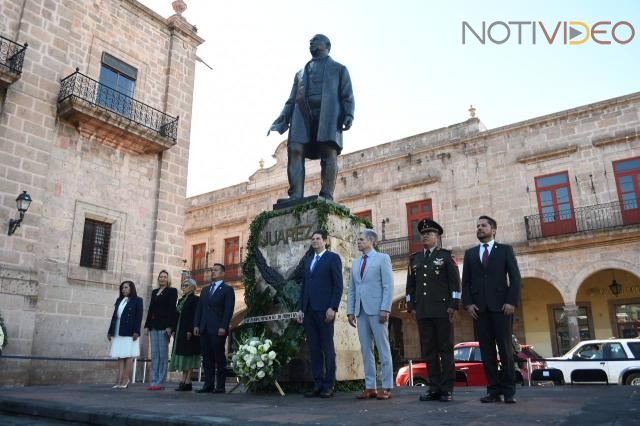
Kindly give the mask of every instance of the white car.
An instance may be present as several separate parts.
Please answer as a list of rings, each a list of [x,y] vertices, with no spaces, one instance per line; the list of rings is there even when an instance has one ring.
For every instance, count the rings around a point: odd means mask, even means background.
[[[598,382],[604,382],[610,384],[620,384],[640,386],[640,338],[633,339],[611,339],[582,341],[564,355],[560,357],[548,358],[546,362],[547,369],[559,369],[563,375],[563,381],[572,383],[581,382],[585,383]]]

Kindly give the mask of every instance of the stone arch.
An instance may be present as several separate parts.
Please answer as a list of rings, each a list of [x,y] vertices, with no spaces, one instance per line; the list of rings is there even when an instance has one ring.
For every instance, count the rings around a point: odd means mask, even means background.
[[[573,302],[573,299],[570,299],[568,290],[569,288],[567,283],[559,277],[551,272],[547,270],[536,268],[523,268],[521,271],[521,276],[522,280],[529,278],[536,279],[540,279],[545,281],[558,291],[562,297],[565,303],[569,303]]]
[[[579,269],[578,273],[573,278],[568,289],[570,294],[568,294],[570,303],[575,303],[578,291],[586,279],[592,275],[600,271],[610,269],[616,269],[628,272],[636,276],[636,278],[640,279],[640,264],[635,264],[625,260],[609,259],[611,260],[599,260],[596,262],[590,263]]]

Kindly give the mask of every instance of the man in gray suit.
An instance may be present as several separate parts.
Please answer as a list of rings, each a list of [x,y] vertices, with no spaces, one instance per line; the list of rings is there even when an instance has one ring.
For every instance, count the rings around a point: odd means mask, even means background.
[[[388,332],[388,322],[392,302],[393,284],[392,267],[390,257],[386,254],[376,252],[373,247],[377,239],[377,234],[372,229],[367,229],[360,233],[357,239],[357,246],[363,255],[353,261],[351,271],[348,288],[347,309],[348,320],[350,325],[357,328],[360,342],[364,366],[365,378],[365,390],[356,397],[360,399],[376,398],[380,400],[386,400],[391,398],[391,389],[393,385],[393,371]],[[372,341],[374,342],[379,354],[381,362],[381,369],[382,391],[376,392],[376,369]]]

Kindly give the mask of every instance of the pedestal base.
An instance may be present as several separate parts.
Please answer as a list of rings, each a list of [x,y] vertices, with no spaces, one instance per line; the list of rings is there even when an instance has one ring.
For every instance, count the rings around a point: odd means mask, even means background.
[[[343,294],[335,322],[334,337],[337,370],[335,378],[339,381],[363,379],[363,368],[359,342],[356,329],[348,325],[346,314],[346,304],[348,280],[352,261],[358,253],[356,243],[357,236],[364,226],[353,221],[349,211],[345,209],[339,214],[333,214],[326,206],[322,206],[321,201],[340,207],[334,203],[323,199],[317,199],[314,207],[302,212],[285,212],[267,220],[259,235],[257,263],[261,262],[261,266],[256,266],[256,292],[268,292],[275,301],[285,291],[293,289],[299,295],[301,282],[295,282],[296,270],[310,247],[310,242],[313,232],[318,229],[326,229],[329,235],[328,240],[329,250],[337,254],[342,260]],[[310,366],[306,343],[300,352],[301,356],[291,361],[283,370],[279,380],[286,381],[311,381]],[[289,324],[283,320],[264,324],[274,333],[282,333]],[[295,308],[282,303],[271,307],[271,311],[262,314],[284,312]],[[282,278],[274,280],[274,276]],[[264,277],[260,270],[266,273]]]

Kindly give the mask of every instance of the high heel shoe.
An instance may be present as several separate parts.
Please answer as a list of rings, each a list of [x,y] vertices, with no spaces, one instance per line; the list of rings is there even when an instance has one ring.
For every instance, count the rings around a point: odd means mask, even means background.
[[[120,385],[121,390],[122,389],[124,389],[128,388],[128,386],[130,382],[129,378],[126,383],[124,385]]]

